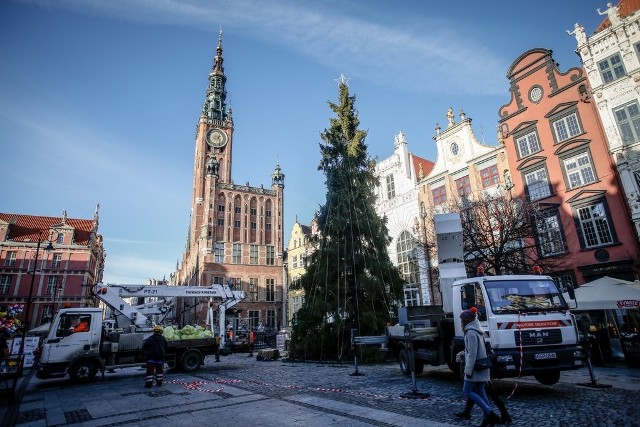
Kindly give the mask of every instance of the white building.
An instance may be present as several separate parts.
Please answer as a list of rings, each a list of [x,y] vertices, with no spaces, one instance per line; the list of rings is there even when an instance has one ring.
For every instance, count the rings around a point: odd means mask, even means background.
[[[586,99],[592,98],[596,104],[608,142],[611,159],[617,168],[637,234],[640,234],[640,62],[640,15],[638,11],[640,0],[626,0],[601,12],[598,8],[597,13],[608,16],[591,36],[587,37],[584,28],[576,23],[573,31],[566,32],[576,37],[578,53],[582,59],[593,94],[584,93]]]
[[[405,302],[407,306],[414,305],[427,304],[431,302],[428,296],[429,283],[425,258],[418,256],[421,239],[419,233],[419,215],[418,190],[417,186],[418,176],[423,176],[429,172],[434,163],[411,154],[408,150],[408,145],[403,133],[399,132],[394,139],[394,151],[391,156],[377,163],[375,173],[380,183],[376,193],[376,211],[380,217],[386,217],[388,230],[392,241],[388,247],[389,258],[399,269],[401,274],[406,281],[405,290]]]

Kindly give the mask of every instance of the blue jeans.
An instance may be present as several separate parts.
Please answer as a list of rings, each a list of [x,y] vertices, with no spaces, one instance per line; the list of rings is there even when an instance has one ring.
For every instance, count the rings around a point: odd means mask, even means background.
[[[493,409],[489,406],[489,402],[485,392],[485,382],[473,382],[465,380],[463,388],[463,393],[466,398],[470,398],[473,402],[481,408],[486,417]]]

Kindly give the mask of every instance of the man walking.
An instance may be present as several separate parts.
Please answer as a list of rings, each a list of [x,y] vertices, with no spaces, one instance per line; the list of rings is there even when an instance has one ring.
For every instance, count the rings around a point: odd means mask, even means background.
[[[161,325],[156,325],[153,329],[154,333],[143,342],[143,350],[145,351],[146,365],[146,369],[145,388],[151,388],[153,384],[153,378],[155,373],[157,387],[158,386],[162,386],[163,380],[163,374],[165,353],[167,348],[167,342],[165,338],[162,334],[163,329]]]

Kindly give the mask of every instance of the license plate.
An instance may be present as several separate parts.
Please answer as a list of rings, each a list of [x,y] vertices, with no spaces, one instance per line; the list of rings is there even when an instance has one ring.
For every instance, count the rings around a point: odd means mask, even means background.
[[[557,358],[557,354],[554,352],[549,352],[547,353],[539,353],[535,354],[534,358],[537,360],[555,359]]]

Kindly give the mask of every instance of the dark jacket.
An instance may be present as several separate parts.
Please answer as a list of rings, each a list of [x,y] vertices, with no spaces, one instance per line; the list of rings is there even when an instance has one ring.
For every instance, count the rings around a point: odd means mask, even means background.
[[[164,336],[159,332],[154,332],[154,334],[146,339],[143,344],[143,349],[145,352],[145,356],[147,361],[154,361],[163,362],[165,357],[165,353],[167,348],[167,342]]]

